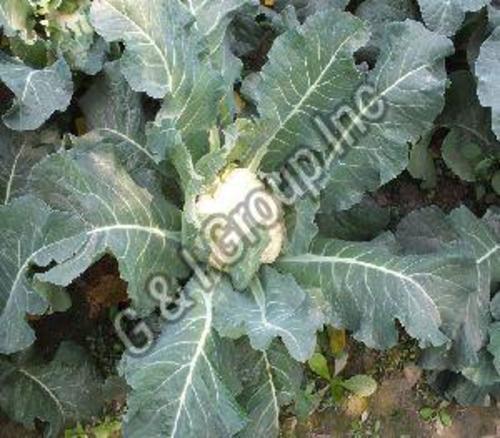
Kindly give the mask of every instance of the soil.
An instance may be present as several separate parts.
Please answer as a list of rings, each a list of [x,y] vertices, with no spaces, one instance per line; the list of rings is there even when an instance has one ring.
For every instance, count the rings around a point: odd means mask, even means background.
[[[400,344],[396,347],[385,352],[370,350],[355,341],[349,340],[347,347],[350,359],[344,373],[346,377],[355,374],[369,374],[377,380],[378,388],[374,395],[367,400],[354,396],[348,396],[344,402],[337,406],[320,409],[305,421],[301,422],[291,415],[283,421],[283,436],[287,438],[372,437],[397,438],[474,438],[500,437],[500,409],[496,406],[485,408],[459,406],[445,402],[432,391],[426,383],[425,372],[416,365],[419,351],[415,343],[403,335]],[[443,411],[449,416],[449,424],[443,425],[438,415],[429,420],[424,420],[420,413],[423,408],[433,408],[436,412]]]

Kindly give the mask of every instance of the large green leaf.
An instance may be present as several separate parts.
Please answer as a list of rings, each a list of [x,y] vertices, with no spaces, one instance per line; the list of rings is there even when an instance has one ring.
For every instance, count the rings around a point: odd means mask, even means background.
[[[492,212],[481,219],[476,218],[469,210],[464,207],[453,211],[448,217],[436,208],[424,209],[411,214],[403,220],[397,231],[398,239],[407,252],[421,254],[439,252],[459,241],[467,247],[475,261],[475,273],[470,274],[475,283],[475,292],[467,297],[460,308],[454,308],[452,316],[456,321],[455,332],[451,337],[455,342],[443,349],[430,349],[425,352],[423,359],[425,366],[429,368],[448,368],[458,370],[464,367],[474,365],[478,359],[477,352],[485,343],[489,321],[489,301],[492,282],[499,280],[500,254],[499,249],[500,235],[495,229],[495,222],[498,223],[498,217]]]
[[[185,28],[191,19],[186,9],[178,0],[97,0],[92,3],[91,16],[94,27],[108,42],[121,41],[125,43],[126,49],[121,60],[121,67],[124,74],[134,91],[143,91],[156,98],[163,98],[168,93],[175,94],[183,84],[184,76],[198,60],[197,58],[200,50],[197,33]]]
[[[105,253],[110,252],[117,257],[122,278],[128,282],[128,292],[134,304],[141,313],[151,309],[152,300],[145,292],[150,275],[161,273],[171,276],[182,276],[186,274],[186,267],[177,252],[180,244],[180,212],[172,205],[157,195],[153,195],[135,183],[111,153],[105,151],[95,152],[81,152],[75,150],[53,155],[33,169],[30,184],[33,192],[55,209],[76,214],[83,221],[83,229],[69,241],[62,242],[46,254],[37,256],[36,261],[44,266],[54,260],[60,264],[38,277],[42,280],[65,286]]]
[[[121,366],[122,372],[131,388],[131,392],[128,399],[128,411],[125,418],[124,432],[127,437],[186,437],[190,436],[231,437],[245,426],[245,419],[227,385],[227,381],[235,371],[227,359],[232,357],[223,354],[224,343],[213,330],[213,291],[206,291],[193,278],[185,288],[188,298],[194,301],[194,307],[181,319],[165,326],[163,332],[152,349],[142,357],[125,356]]]
[[[77,345],[69,342],[64,342],[59,348],[54,358],[47,363],[33,353],[22,355],[17,360],[10,360],[0,356],[0,384],[2,388],[0,395],[0,407],[15,421],[21,423],[29,429],[35,429],[35,420],[39,420],[49,423],[44,435],[51,438],[58,438],[63,431],[65,426],[74,424],[78,421],[87,421],[96,419],[101,413],[104,403],[104,399],[101,392],[103,383],[102,377],[98,373],[85,350]]]
[[[302,379],[302,369],[300,364],[291,359],[283,345],[275,341],[267,352],[258,352],[251,349],[247,343],[238,342],[238,358],[239,372],[243,386],[243,390],[238,400],[248,413],[249,421],[247,427],[237,437],[267,437],[271,438],[279,436],[280,428],[280,408],[297,399]]]
[[[224,82],[224,116],[227,122],[231,122],[237,110],[234,95],[234,83],[241,78],[242,63],[233,53],[231,45],[234,39],[228,29],[233,18],[245,5],[256,4],[257,0],[223,0],[215,1],[191,0],[186,2],[186,6],[196,21],[195,27],[203,37],[207,47],[206,59],[204,63],[206,72],[208,66],[206,61],[210,61],[213,68],[220,74]],[[203,99],[211,104],[210,108],[200,108],[199,112],[213,118],[217,114],[213,110],[217,103],[211,103],[207,97],[214,93],[213,84],[204,80],[201,74],[197,74],[201,78],[194,81],[199,85],[204,87],[202,95],[209,95]],[[221,84],[215,84],[216,88],[221,88]]]
[[[63,59],[58,60],[52,65],[41,70],[32,69],[21,62],[0,52],[0,78],[12,91],[16,95],[13,105],[7,113],[3,115],[3,120],[8,127],[15,130],[33,130],[39,128],[55,111],[64,111],[69,106],[73,92],[73,84],[69,67]]]
[[[453,52],[452,44],[448,39],[425,30],[421,24],[409,20],[402,23],[393,23],[386,26],[380,53],[375,67],[367,73],[366,83],[374,89],[374,95],[368,102],[343,124],[344,128],[340,133],[333,131],[336,137],[331,147],[332,151],[345,150],[344,155],[334,161],[329,172],[329,182],[324,193],[322,208],[330,210],[337,209],[345,209],[360,201],[364,192],[374,190],[394,178],[406,168],[408,163],[408,144],[415,144],[422,135],[431,130],[435,119],[442,109],[444,102],[443,97],[447,81],[444,59]],[[367,114],[374,111],[380,105],[384,111],[381,117],[368,119]],[[365,132],[359,131],[357,124],[361,122],[365,124]],[[351,147],[346,141],[351,135],[354,141]]]
[[[477,11],[488,4],[490,0],[449,0],[445,1],[425,0],[418,0],[423,18],[427,26],[432,30],[445,35],[450,36],[454,35],[461,26],[467,12],[472,12]]]
[[[476,74],[479,80],[478,87],[478,95],[482,105],[486,107],[491,107],[492,113],[492,122],[493,130],[500,141],[500,87],[498,78],[498,74],[500,67],[500,27],[497,27],[489,38],[483,44],[480,51],[479,57],[476,62]]]
[[[266,351],[275,337],[280,337],[294,359],[303,362],[307,360],[312,354],[316,345],[316,332],[323,324],[323,316],[320,310],[316,308],[310,297],[304,292],[290,275],[283,275],[270,268],[266,267],[261,270],[261,275],[253,280],[248,290],[244,292],[235,291],[228,282],[223,282],[216,291],[215,304],[215,326],[221,335],[232,337],[244,334],[248,335],[252,347],[257,350]]]
[[[256,103],[260,118],[253,129],[241,138],[242,145],[238,152],[238,159],[256,169],[261,164],[265,170],[276,169],[301,145],[320,146],[321,138],[313,122],[314,116],[329,113],[344,101],[348,101],[354,94],[361,77],[354,64],[353,53],[367,41],[368,35],[361,21],[348,14],[339,12],[330,8],[309,18],[303,26],[289,31],[277,38],[269,54],[269,60],[257,77],[251,77],[244,83],[243,88]]]
[[[393,320],[398,319],[411,336],[419,340],[422,346],[441,345],[449,340],[445,334],[454,333],[459,322],[454,316],[473,291],[474,265],[453,250],[434,255],[404,256],[397,254],[393,236],[387,235],[371,243],[354,243],[332,240],[317,240],[309,253],[284,257],[278,261],[279,269],[292,273],[305,288],[321,290],[329,305],[329,322],[336,326],[344,327],[354,332],[354,337],[375,348],[388,348],[397,342],[397,332]]]

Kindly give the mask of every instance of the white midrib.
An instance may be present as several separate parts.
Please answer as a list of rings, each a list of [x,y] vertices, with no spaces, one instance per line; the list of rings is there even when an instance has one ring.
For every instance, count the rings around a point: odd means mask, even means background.
[[[203,298],[205,303],[206,313],[205,323],[200,338],[193,356],[191,360],[189,370],[183,388],[179,397],[179,402],[174,421],[172,427],[172,431],[169,438],[175,438],[177,433],[183,409],[184,409],[189,391],[193,381],[193,377],[199,360],[201,357],[207,342],[208,337],[211,331],[212,323],[212,292],[203,292]]]
[[[449,11],[448,11],[450,7],[451,1],[452,0],[445,0],[445,5],[443,8],[443,12],[440,17],[439,20],[439,25],[437,26],[437,30],[442,29],[442,27],[445,17]]]
[[[105,3],[113,10],[118,14],[122,16],[126,20],[131,23],[133,27],[135,27],[150,43],[158,53],[162,61],[168,80],[168,89],[172,90],[173,79],[168,64],[167,60],[164,54],[153,39],[147,34],[145,30],[124,13],[118,9],[107,0],[100,0]]]
[[[62,406],[56,395],[52,392],[52,390],[48,387],[41,381],[35,376],[34,376],[23,369],[19,369],[19,372],[40,386],[49,396],[55,403],[63,419],[64,417],[64,411]]]
[[[18,152],[15,157],[11,170],[7,184],[4,202],[5,206],[9,201],[12,187],[13,181],[14,180],[18,161],[23,152],[26,145],[26,141],[24,142],[23,142]]]
[[[492,256],[493,254],[499,250],[500,250],[500,245],[497,244],[492,248],[485,254],[478,259],[477,259],[476,263],[479,265],[480,264]]]
[[[385,267],[376,265],[353,258],[342,258],[334,256],[324,256],[312,254],[307,254],[302,256],[285,257],[280,261],[284,263],[321,263],[340,264],[357,265],[369,269],[375,270],[408,282],[417,288],[427,300],[431,303],[433,307],[436,307],[435,303],[422,286],[412,278],[404,275],[397,271],[392,270]]]
[[[273,405],[275,412],[275,423],[276,429],[278,432],[280,427],[279,422],[279,415],[280,409],[278,401],[276,388],[274,382],[274,378],[272,372],[272,367],[267,355],[265,351],[262,352],[266,367],[266,371],[268,375],[270,387],[271,387],[271,392],[273,401]]]

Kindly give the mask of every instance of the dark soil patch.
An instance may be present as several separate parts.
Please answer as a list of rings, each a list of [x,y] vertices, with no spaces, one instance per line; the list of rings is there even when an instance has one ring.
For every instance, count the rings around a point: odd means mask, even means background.
[[[68,311],[53,314],[31,322],[37,334],[36,346],[47,358],[51,358],[63,340],[71,340],[85,347],[93,356],[97,365],[105,376],[115,373],[114,366],[123,351],[108,311],[113,307],[122,305],[127,302],[126,283],[120,279],[117,262],[111,256],[106,256],[91,267],[68,287],[68,291],[71,297],[72,305]]]

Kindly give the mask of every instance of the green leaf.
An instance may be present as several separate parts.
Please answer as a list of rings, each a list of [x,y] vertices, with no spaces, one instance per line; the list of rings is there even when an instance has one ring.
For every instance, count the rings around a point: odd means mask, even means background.
[[[419,414],[421,418],[425,421],[429,421],[433,419],[434,418],[436,414],[435,410],[429,407],[425,407],[421,409],[420,408]]]
[[[348,0],[276,0],[273,9],[280,12],[291,6],[295,8],[296,15],[300,22],[304,22],[310,16],[323,11],[329,8],[336,8],[343,11],[348,5]]]
[[[491,148],[494,149],[499,144],[495,142],[495,137],[491,130],[491,116],[489,111],[481,106],[476,91],[476,82],[474,76],[468,71],[461,70],[453,72],[450,76],[451,85],[446,92],[446,106],[436,122],[438,125],[460,133],[463,143],[478,144],[485,153]]]
[[[479,56],[476,62],[476,75],[478,79],[478,95],[482,105],[485,107],[490,107],[492,111],[492,126],[498,140],[500,140],[500,100],[498,96],[500,95],[500,86],[498,80],[498,72],[500,68],[500,27],[498,27],[482,45]]]
[[[391,217],[389,209],[381,207],[374,201],[370,198],[366,197],[360,203],[355,205],[348,210],[335,212],[335,211],[330,212],[327,205],[322,206],[324,211],[318,217],[318,223],[320,230],[320,234],[325,237],[351,241],[365,241],[373,239],[386,230],[389,224]]]
[[[166,99],[156,119],[157,124],[162,119],[169,119],[179,132],[185,136],[201,131],[205,131],[215,123],[217,116],[217,111],[214,111],[223,95],[224,91],[223,83],[221,77],[206,62],[200,63],[193,62],[188,70],[187,68],[181,83],[175,92],[170,98]]]
[[[91,133],[86,135],[83,140],[76,140],[77,144],[83,142],[93,144],[104,142],[111,144],[113,148],[130,170],[136,169],[144,163],[155,164],[158,160],[147,147],[145,132],[145,117],[140,94],[133,91],[125,80],[120,70],[120,62],[112,62],[105,65],[103,71],[96,79],[91,86],[79,101],[87,126]]]
[[[490,309],[493,319],[497,321],[500,321],[500,293],[497,292],[493,297],[490,304]]]
[[[120,70],[120,62],[106,63],[102,72],[79,101],[89,132],[81,137],[71,137],[73,145],[83,151],[98,151],[106,146],[112,148],[121,163],[136,182],[151,191],[161,192],[160,182],[161,178],[169,178],[166,184],[173,185],[174,176],[171,168],[159,163],[165,158],[165,150],[170,147],[171,139],[153,124],[146,125],[147,116],[142,105],[142,95],[132,90]]]
[[[72,8],[65,7],[69,2],[53,2],[48,6],[48,10],[44,17],[46,23],[46,32],[50,39],[50,45],[53,50],[58,53],[63,53],[66,59],[73,68],[80,70],[89,75],[93,75],[100,71],[103,65],[107,49],[106,43],[100,38],[96,37],[94,30],[90,22],[90,0],[78,0]]]
[[[332,151],[344,150],[345,154],[334,161],[328,172],[329,181],[323,194],[324,205],[328,205],[330,209],[346,209],[361,200],[362,194],[368,191],[372,191],[396,177],[408,166],[408,144],[415,144],[420,137],[431,130],[436,116],[441,112],[444,102],[443,96],[447,81],[447,77],[444,62],[446,57],[453,53],[453,47],[449,40],[426,30],[421,24],[409,20],[402,23],[392,23],[386,26],[380,55],[374,68],[367,73],[365,83],[374,88],[374,96],[363,108],[354,111],[354,115],[343,122],[342,137],[337,133],[329,147]],[[383,116],[372,121],[365,115],[380,106],[384,109]],[[360,132],[357,125],[360,121],[364,123],[366,132]],[[350,134],[354,141],[350,146],[345,140]],[[351,103],[352,108],[356,109],[355,103]]]
[[[227,29],[235,13],[245,5],[251,3],[251,0],[224,0],[217,2],[208,2],[201,0],[191,0],[187,2],[187,8],[196,20],[196,25],[198,29],[207,41],[211,55],[213,55],[221,50],[224,44]]]
[[[277,263],[279,269],[293,274],[301,284],[308,288],[320,288],[330,306],[328,323],[353,331],[354,337],[373,348],[387,348],[396,344],[397,337],[393,319],[398,319],[411,336],[419,340],[421,346],[442,345],[449,339],[440,329],[452,331],[458,322],[448,315],[451,308],[455,312],[463,308],[463,303],[472,293],[475,266],[454,251],[424,256],[402,256],[395,253],[394,237],[387,235],[375,241],[368,243],[360,243],[321,239],[316,242],[308,254],[282,257]]]
[[[441,423],[444,427],[449,427],[451,426],[453,421],[451,416],[444,410],[440,410],[438,415]]]
[[[474,384],[474,383],[460,375],[452,380],[446,389],[445,392],[446,397],[450,399],[455,399],[460,404],[466,406],[470,406],[487,407],[491,406],[491,397],[490,393],[497,395],[499,395],[500,385],[495,385],[479,386]]]
[[[236,80],[240,78],[242,63],[232,52],[231,47],[231,36],[228,31],[228,27],[236,14],[244,6],[252,3],[252,0],[224,0],[217,2],[209,2],[201,0],[190,0],[187,5],[190,12],[195,18],[197,28],[205,39],[208,47],[208,56],[214,68],[221,74],[224,79],[227,97],[234,107],[233,86]],[[209,84],[206,84],[205,93],[207,89]]]
[[[489,331],[490,340],[488,345],[487,349],[494,357],[493,363],[498,373],[500,374],[500,323],[498,322],[491,324]]]
[[[346,389],[358,396],[363,397],[368,397],[374,394],[377,389],[377,382],[371,377],[367,375],[356,375],[346,380],[342,381],[342,386]]]
[[[491,180],[491,184],[494,191],[499,195],[500,195],[500,171],[497,171],[493,176]]]
[[[489,0],[453,0],[445,1],[423,0],[418,0],[423,19],[428,27],[432,30],[444,35],[451,36],[455,34],[461,26],[467,12],[474,12],[479,10],[488,4]]]
[[[461,131],[453,129],[446,137],[442,146],[442,153],[443,159],[448,167],[458,176],[465,181],[472,182],[476,181],[476,170],[484,157],[482,149],[477,144],[465,142]]]
[[[85,351],[79,346],[70,342],[63,342],[51,362],[45,362],[31,352],[13,360],[0,357],[0,382],[2,389],[0,396],[0,407],[12,419],[30,429],[35,429],[35,419],[49,423],[44,436],[54,438],[59,437],[65,426],[72,424],[78,421],[90,421],[100,415],[104,402],[101,392],[102,379]]]
[[[91,20],[97,32],[108,42],[121,41],[125,44],[126,49],[121,59],[121,69],[133,90],[146,93],[155,98],[161,98],[170,93],[174,95],[183,84],[185,72],[189,74],[192,64],[197,62],[197,57],[199,53],[198,41],[196,32],[187,29],[187,25],[191,20],[187,11],[181,3],[177,0],[166,1],[162,0],[152,0],[141,3],[141,7],[137,8],[137,2],[133,0],[97,0],[92,3],[91,12]]]
[[[447,217],[437,208],[424,209],[411,214],[400,223],[397,233],[398,240],[406,252],[420,254],[437,253],[447,249],[471,258],[476,266],[468,281],[473,282],[474,293],[465,297],[461,306],[447,308],[447,319],[455,322],[450,324],[448,335],[456,342],[443,348],[427,350],[422,358],[426,367],[431,368],[460,370],[462,367],[474,365],[478,361],[477,353],[484,344],[489,320],[488,312],[491,283],[498,275],[498,244],[500,237],[495,230],[494,221],[498,220],[492,213],[480,220],[464,207],[454,211]]]
[[[99,152],[82,152],[74,150],[53,155],[33,169],[30,183],[32,191],[56,210],[76,214],[82,221],[81,229],[70,240],[62,241],[31,261],[45,267],[53,260],[59,263],[55,267],[36,277],[57,285],[66,286],[105,253],[111,252],[118,260],[121,277],[128,282],[128,293],[139,313],[148,313],[154,304],[146,289],[150,276],[159,273],[174,277],[184,277],[187,273],[187,267],[177,253],[180,245],[180,212],[159,195],[154,195],[137,185],[109,151],[104,148]]]
[[[248,414],[248,425],[237,436],[242,438],[265,437],[278,437],[280,430],[280,408],[298,399],[302,380],[302,369],[300,364],[291,359],[282,344],[275,341],[267,352],[257,352],[248,347],[247,343],[243,346],[239,342],[237,353],[239,357],[240,375],[243,386],[243,390],[238,400]]]
[[[12,198],[19,196],[25,193],[25,188],[27,181],[28,175],[32,167],[44,157],[50,149],[45,145],[37,145],[37,136],[30,133],[24,134],[11,131],[0,124],[0,194],[3,204],[7,204]]]
[[[291,211],[287,214],[285,219],[287,224],[287,240],[285,245],[284,253],[291,254],[299,254],[307,252],[313,240],[318,232],[318,227],[315,222],[315,218],[319,207],[319,202],[310,197],[297,200],[294,204]]]
[[[414,3],[410,0],[365,0],[356,9],[356,15],[364,20],[369,24],[372,35],[369,44],[371,52],[374,48],[378,51],[382,46],[383,35],[385,26],[392,22],[399,21],[403,21],[407,19],[416,19],[418,12]]]
[[[41,70],[32,69],[21,62],[0,52],[0,78],[12,91],[16,97],[12,106],[3,117],[3,121],[9,128],[20,131],[25,130],[33,130],[39,128],[54,112],[66,110],[70,103],[73,92],[73,84],[69,67],[63,59],[58,60],[52,65]]]
[[[273,339],[280,336],[291,356],[298,361],[303,362],[312,356],[316,343],[316,332],[323,324],[323,316],[311,299],[297,284],[292,276],[280,274],[271,268],[263,267],[260,276],[254,279],[247,291],[243,292],[234,291],[228,283],[224,282],[218,287],[215,302],[215,324],[217,329],[222,336],[239,336],[243,334],[247,334],[254,349],[264,351],[268,349]]]
[[[500,9],[492,3],[488,8],[488,13],[490,24],[493,28],[494,27],[500,26]]]
[[[331,380],[331,375],[329,370],[327,361],[323,354],[319,353],[314,353],[308,361],[309,368],[318,375],[323,378],[329,381]]]
[[[479,355],[479,359],[476,364],[473,365],[462,370],[462,375],[475,384],[475,385],[484,387],[500,383],[500,375],[494,364],[492,357],[486,350],[482,350]]]
[[[312,122],[315,115],[327,115],[335,108],[353,95],[361,77],[354,64],[353,53],[366,42],[368,35],[360,20],[330,8],[309,18],[304,25],[297,29],[290,30],[276,39],[268,56],[269,60],[257,77],[251,77],[244,82],[243,89],[256,103],[260,118],[253,129],[242,138],[238,158],[255,170],[261,164],[265,171],[278,168],[298,147],[305,145],[318,147],[321,143],[320,134]]]
[[[158,436],[182,437],[191,436],[206,436],[229,437],[241,430],[245,424],[245,419],[226,383],[234,368],[222,354],[225,346],[213,330],[213,300],[215,292],[206,291],[192,279],[185,288],[189,298],[196,303],[185,317],[166,326],[153,348],[142,357],[125,356],[121,365],[121,370],[131,388],[128,400],[128,408],[124,424],[124,434],[129,437]],[[233,353],[226,358],[235,358]]]
[[[412,146],[410,153],[410,158],[408,168],[408,170],[413,177],[422,180],[425,188],[431,188],[436,186],[437,177],[436,174],[436,170],[430,147],[432,135],[428,134],[421,138],[417,143]]]

